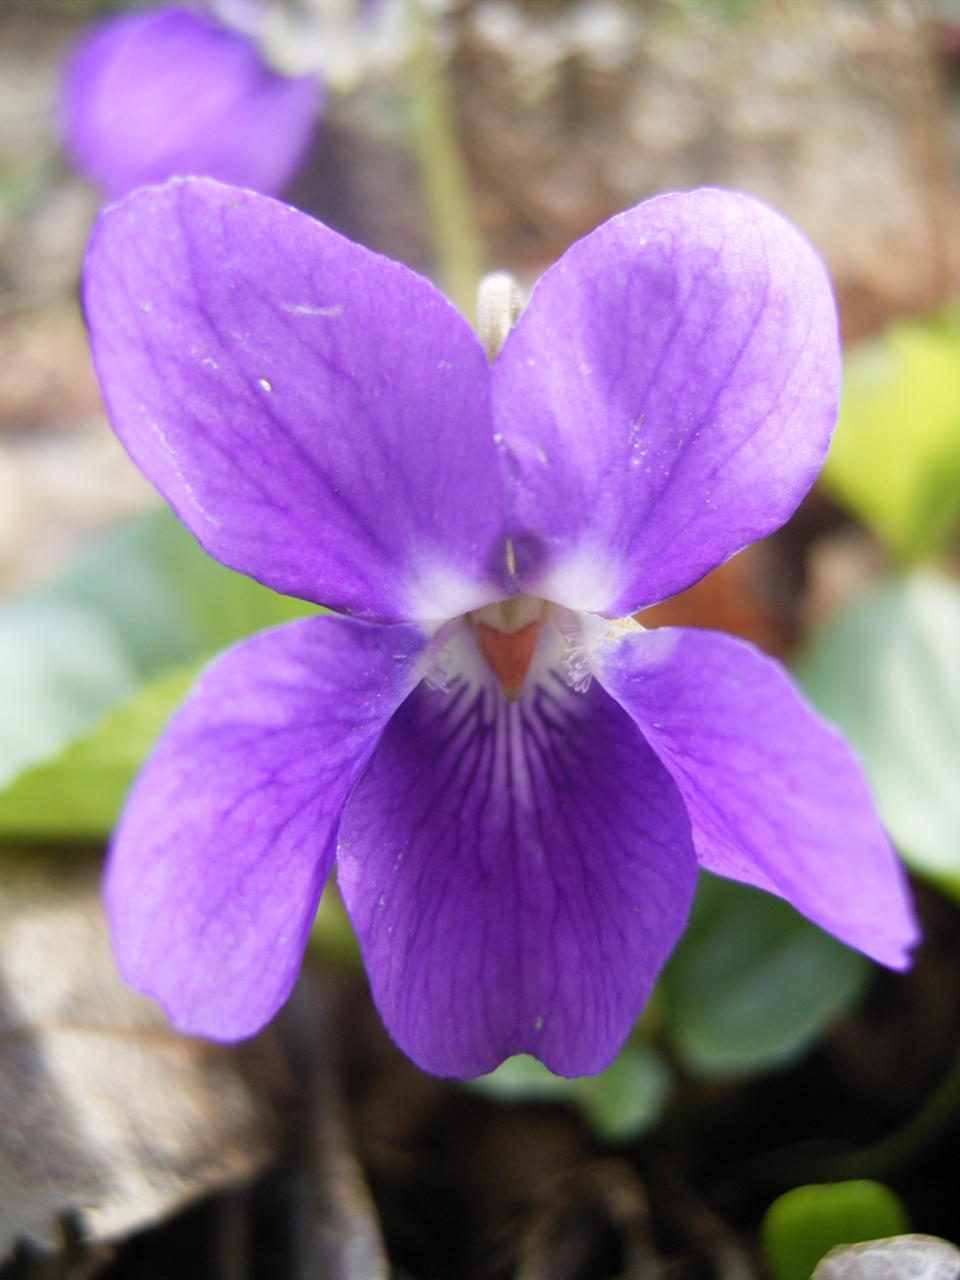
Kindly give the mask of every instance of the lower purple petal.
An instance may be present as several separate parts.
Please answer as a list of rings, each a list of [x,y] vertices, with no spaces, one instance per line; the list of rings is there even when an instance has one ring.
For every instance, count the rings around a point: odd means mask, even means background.
[[[344,811],[338,850],[338,881],[360,941],[376,1003],[396,1043],[421,1067],[438,1075],[470,1077],[489,1072],[510,1054],[531,1053],[560,1075],[573,1076],[601,1071],[621,1047],[685,921],[696,875],[688,818],[675,784],[626,715],[596,684],[587,694],[573,692],[556,672],[543,669],[512,705],[478,665],[476,678],[457,676],[446,693],[421,684],[393,717]],[[456,639],[467,650],[475,645],[466,629]]]
[[[348,792],[366,763],[388,718],[419,678],[425,640],[416,626],[375,626],[328,615],[305,620],[260,635],[233,648],[209,668],[167,730],[131,792],[111,850],[104,889],[118,961],[125,980],[159,999],[179,1031],[230,1041],[253,1034],[278,1010],[295,980],[319,897],[334,856],[336,828]]]
[[[905,969],[918,934],[905,875],[877,816],[861,768],[844,740],[807,705],[781,666],[742,641],[726,635],[693,629],[666,628],[648,632],[631,632],[601,640],[592,647],[593,669],[603,686],[627,710],[673,776],[689,810],[699,860],[709,871],[777,893],[824,930],[890,968]]]
[[[246,37],[197,14],[173,6],[115,18],[100,25],[81,45],[65,73],[62,110],[66,150],[78,168],[114,199],[137,187],[162,182],[178,174],[207,176],[272,195],[281,191],[299,166],[309,142],[321,102],[321,90],[315,75],[291,80],[265,67],[254,44]]]

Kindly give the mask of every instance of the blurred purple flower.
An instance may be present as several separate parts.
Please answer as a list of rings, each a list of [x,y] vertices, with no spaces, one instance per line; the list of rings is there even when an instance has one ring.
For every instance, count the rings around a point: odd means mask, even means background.
[[[115,200],[138,186],[160,183],[175,175],[204,175],[267,193],[281,192],[304,158],[323,98],[316,75],[288,79],[265,66],[253,40],[199,13],[179,8],[159,8],[106,20],[87,36],[69,62],[64,79],[61,108],[66,152],[79,170]]]
[[[492,367],[467,324],[429,282],[280,204],[200,179],[142,191],[103,215],[92,239],[84,287],[96,361],[113,422],[126,447],[213,556],[271,586],[338,611],[255,636],[215,661],[173,721],[133,790],[113,846],[105,888],[119,961],[128,981],[160,998],[178,1028],[230,1041],[253,1033],[278,1009],[294,982],[322,886],[334,861],[384,1023],[413,1061],[440,1075],[474,1076],[523,1051],[565,1076],[601,1070],[623,1042],[686,918],[698,864],[782,896],[817,924],[886,965],[904,968],[917,935],[903,876],[849,748],[804,703],[779,665],[730,635],[684,629],[643,630],[625,616],[675,593],[789,516],[817,473],[835,420],[839,372],[835,311],[824,268],[810,247],[784,219],[747,197],[715,190],[660,197],[618,216],[575,245],[544,276]]]

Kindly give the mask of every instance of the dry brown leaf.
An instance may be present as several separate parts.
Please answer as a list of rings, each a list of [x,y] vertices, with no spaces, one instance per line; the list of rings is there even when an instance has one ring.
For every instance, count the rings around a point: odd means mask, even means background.
[[[126,987],[116,972],[98,891],[98,862],[83,856],[0,852],[0,1252],[7,1252],[21,1235],[46,1246],[57,1242],[57,1217],[71,1214],[93,1241],[116,1239],[167,1216],[187,1202],[215,1189],[251,1178],[275,1157],[282,1134],[281,1116],[291,1099],[292,1083],[273,1040],[267,1035],[233,1048],[181,1037],[172,1031],[157,1004]]]
[[[765,589],[768,549],[761,543],[752,545],[712,571],[691,587],[675,596],[638,614],[637,618],[646,627],[674,626],[695,627],[724,631],[750,641],[771,654],[782,656],[789,646],[790,630]]]

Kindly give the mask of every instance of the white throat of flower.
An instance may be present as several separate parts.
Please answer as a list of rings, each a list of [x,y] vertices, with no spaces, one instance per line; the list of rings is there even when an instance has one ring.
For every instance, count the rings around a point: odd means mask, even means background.
[[[586,692],[593,676],[591,650],[596,643],[612,638],[625,629],[643,629],[633,618],[611,621],[594,614],[578,612],[538,596],[518,594],[456,617],[443,624],[436,634],[432,661],[425,677],[429,686],[444,691],[456,675],[472,678],[462,663],[495,676],[508,702],[519,700],[533,669],[549,668],[560,672],[572,690]],[[478,288],[477,330],[489,362],[495,361],[522,308],[521,292],[514,278],[504,271],[485,275]],[[512,545],[508,539],[504,550],[511,578],[515,570]]]
[[[645,630],[634,618],[609,620],[593,614],[577,612],[543,598],[520,594],[452,619],[435,638],[440,642],[425,678],[429,686],[445,692],[457,676],[476,679],[480,670],[495,677],[508,703],[516,701],[549,670],[557,671],[574,692],[586,692],[593,677],[594,651],[597,645],[620,638],[624,632]]]
[[[509,701],[519,696],[537,646],[543,626],[551,620],[551,607],[546,600],[526,595],[517,595],[504,601],[486,606],[467,615],[466,622],[472,631],[478,647],[488,665],[499,680]]]

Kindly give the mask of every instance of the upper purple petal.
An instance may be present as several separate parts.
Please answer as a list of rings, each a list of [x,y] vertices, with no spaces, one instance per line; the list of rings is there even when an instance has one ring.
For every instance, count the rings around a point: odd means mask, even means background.
[[[338,881],[359,939],[377,1007],[397,1044],[421,1067],[439,1075],[469,1077],[490,1071],[508,1055],[530,1052],[559,1074],[573,1076],[602,1070],[621,1046],[685,922],[696,875],[688,817],[674,783],[625,714],[597,684],[586,694],[574,693],[555,671],[534,668],[519,701],[509,704],[463,628],[456,639],[463,662],[447,693],[421,684],[393,717],[344,811],[338,847]]]
[[[323,97],[316,75],[290,79],[265,67],[254,44],[247,38],[203,16],[178,8],[161,8],[108,20],[97,27],[82,43],[67,66],[61,109],[66,150],[77,168],[115,199],[139,186],[162,182],[175,175],[204,175],[267,193],[280,192],[300,166],[311,137]]]
[[[85,270],[84,296],[96,366],[113,425],[132,456],[212,556],[282,592],[383,622],[453,616],[503,595],[504,554],[502,492],[491,428],[488,368],[479,343],[461,316],[428,281],[275,201],[203,179],[185,179],[137,192],[102,215],[92,237]]]
[[[493,368],[496,429],[504,450],[514,550],[522,589],[573,607],[617,618],[663,599],[686,587],[745,545],[777,528],[795,508],[821,466],[836,417],[840,367],[835,307],[825,269],[813,249],[787,221],[752,198],[718,190],[660,196],[616,217],[576,244],[544,275]]]
[[[824,930],[883,964],[897,969],[906,967],[918,934],[905,875],[875,812],[861,768],[843,739],[807,705],[781,666],[742,641],[726,635],[693,629],[666,628],[648,632],[628,632],[596,642],[592,651],[596,677],[632,717],[675,779],[690,814],[698,857],[707,870],[777,893]]]
[[[233,1041],[256,1032],[278,1009],[294,983],[323,884],[334,857],[336,831],[344,801],[392,712],[419,678],[425,639],[414,626],[379,627],[329,616],[308,619],[258,636],[228,651],[204,674],[192,695],[172,722],[132,790],[113,843],[104,892],[120,969],[128,983],[159,998],[178,1030]]]

